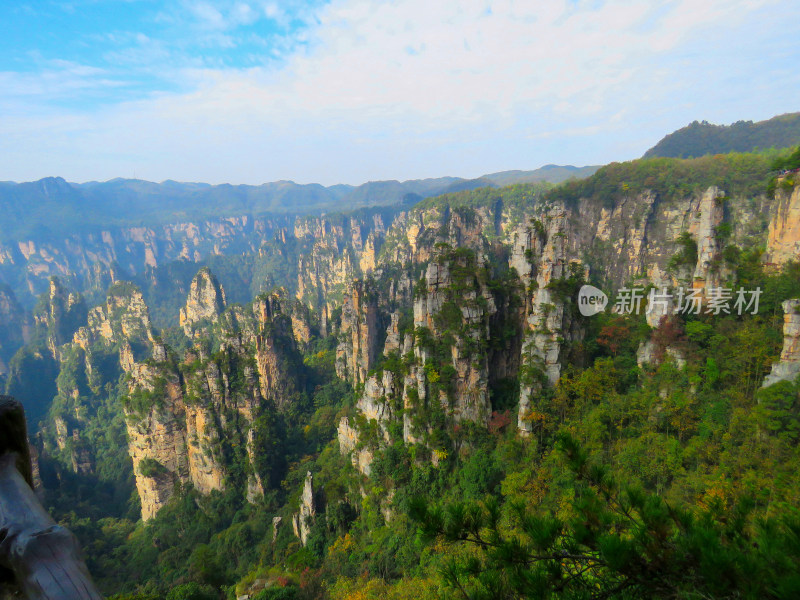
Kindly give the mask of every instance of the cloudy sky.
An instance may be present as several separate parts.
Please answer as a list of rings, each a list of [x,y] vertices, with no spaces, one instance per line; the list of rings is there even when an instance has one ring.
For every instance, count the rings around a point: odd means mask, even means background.
[[[257,1],[44,0],[0,4],[0,180],[26,181],[53,175],[73,181],[104,180],[116,177],[256,184],[281,179],[328,184],[455,175],[469,177],[506,169],[532,169],[548,163],[584,165],[636,158],[664,135],[697,119],[720,123],[760,119],[800,110],[800,36],[795,32],[800,6],[796,0],[555,0],[497,1],[401,0],[389,2],[293,0]]]

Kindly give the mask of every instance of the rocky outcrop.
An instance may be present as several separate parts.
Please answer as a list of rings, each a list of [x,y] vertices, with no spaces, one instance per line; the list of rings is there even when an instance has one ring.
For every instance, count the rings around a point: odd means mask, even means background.
[[[292,337],[297,346],[306,350],[314,334],[311,314],[309,308],[298,301],[291,302],[291,323]]]
[[[646,189],[635,194],[618,193],[611,202],[597,202],[587,198],[568,210],[570,222],[574,223],[568,238],[568,246],[573,256],[583,257],[592,272],[597,274],[612,292],[632,283],[645,285],[651,283],[660,288],[681,285],[689,287],[719,287],[729,276],[722,255],[726,241],[732,234],[737,244],[763,243],[763,230],[759,230],[757,223],[767,209],[757,202],[749,213],[742,202],[729,201],[722,189],[712,186],[702,192],[682,198],[666,198]],[[687,260],[692,252],[688,252],[676,262],[676,254],[682,250],[681,241],[686,235],[690,244],[696,247],[696,255]],[[725,237],[719,233],[724,222],[731,226]],[[657,317],[653,317],[653,326],[657,325]]]
[[[364,386],[364,390],[355,407],[359,417],[367,423],[375,422],[381,444],[390,444],[392,440],[389,431],[389,427],[396,417],[397,401],[399,390],[395,384],[394,376],[389,370],[369,377]],[[374,455],[372,449],[360,443],[360,437],[356,428],[352,426],[349,417],[343,416],[338,424],[337,435],[339,443],[340,452],[345,455],[350,455],[352,464],[363,474],[369,476]]]
[[[386,234],[386,239],[380,254],[379,265],[394,264],[406,265],[426,262],[434,256],[437,244],[446,244],[453,248],[466,248],[483,255],[489,245],[486,239],[503,234],[503,205],[499,202],[490,206],[480,206],[476,208],[460,207],[451,208],[444,203],[400,213],[395,219]]]
[[[105,305],[95,307],[88,311],[87,324],[76,331],[73,338],[73,342],[87,351],[91,351],[90,345],[102,341],[108,344],[118,344],[124,342],[137,342],[136,349],[140,348],[139,342],[150,345],[154,340],[154,333],[148,308],[140,290],[135,286],[127,282],[118,282],[109,289]]]
[[[82,440],[82,429],[105,402],[107,385],[118,382],[122,373],[125,396],[122,401],[128,445],[144,520],[149,519],[170,499],[177,484],[191,484],[202,493],[223,489],[226,471],[220,450],[221,418],[228,406],[247,405],[246,414],[252,415],[260,397],[254,374],[250,386],[244,385],[238,390],[254,399],[249,403],[229,391],[233,384],[230,375],[223,373],[216,362],[189,352],[184,375],[180,372],[175,358],[153,332],[148,309],[140,291],[129,283],[116,283],[110,290],[105,303],[89,311],[85,324],[76,331],[71,342],[59,346],[60,369],[63,375],[58,381],[59,406],[62,412],[53,416],[53,434],[58,450],[66,455],[76,473],[89,474],[93,469],[92,449]],[[243,381],[247,383],[246,369],[242,367]]]
[[[188,337],[196,337],[200,334],[202,323],[214,323],[226,306],[225,291],[208,268],[203,268],[196,274],[191,283],[185,306],[179,310],[179,323]]]
[[[443,242],[435,251],[414,293],[413,319],[416,335],[399,335],[400,313],[391,313],[383,355],[395,354],[392,368],[383,368],[366,379],[362,393],[356,405],[354,418],[344,417],[339,421],[338,436],[341,453],[349,454],[355,467],[366,475],[370,474],[374,452],[381,447],[397,443],[418,444],[433,455],[442,450],[431,420],[453,426],[466,420],[486,425],[492,412],[489,394],[490,323],[496,311],[495,298],[487,283],[488,271],[483,257],[465,249],[455,250]],[[403,366],[397,364],[401,354]]]
[[[280,515],[272,518],[272,540],[273,544],[276,540],[278,535],[278,529],[283,519]]]
[[[780,381],[794,381],[800,374],[800,300],[794,299],[783,302],[784,320],[783,330],[784,340],[780,361],[774,364],[770,373],[764,380],[762,387],[770,386]]]
[[[73,419],[69,424],[65,418],[58,416],[53,419],[53,425],[55,432],[55,439],[58,450],[65,457],[73,473],[84,475],[89,475],[93,473],[94,469],[94,463],[92,454],[90,449],[82,438],[80,428],[76,426]]]
[[[300,502],[299,512],[293,515],[292,520],[293,528],[295,536],[299,538],[304,546],[306,545],[311,528],[316,515],[316,510],[313,486],[313,478],[310,470],[306,476]]]
[[[496,311],[494,298],[481,274],[484,270],[483,256],[470,251],[449,250],[445,248],[429,263],[425,276],[425,287],[418,290],[414,304],[414,324],[417,331],[429,332],[430,338],[425,341],[425,333],[413,348],[417,365],[412,369],[410,382],[413,389],[420,376],[419,369],[424,369],[436,346],[443,343],[450,346],[446,352],[449,359],[441,368],[442,372],[426,370],[428,382],[433,378],[445,379],[447,384],[439,386],[438,398],[428,398],[429,402],[441,402],[455,422],[467,420],[485,424],[491,411],[488,392],[489,368],[488,358],[489,320]]]
[[[299,307],[282,292],[256,298],[252,308],[254,319],[252,325],[243,324],[239,330],[247,336],[247,332],[253,332],[252,340],[243,340],[244,345],[251,342],[255,345],[255,363],[261,395],[265,398],[272,400],[278,408],[284,409],[298,389],[300,373],[291,366],[302,361],[294,333],[307,322],[299,321],[298,314],[303,315],[303,307]]]
[[[176,484],[189,480],[189,470],[186,447],[185,408],[178,378],[169,376],[162,370],[139,365],[138,369],[131,372],[131,400],[127,403],[126,420],[129,453],[133,462],[137,489],[141,503],[142,517],[145,521],[153,517],[172,495]]]
[[[85,438],[83,433],[89,422],[97,416],[99,410],[107,405],[108,390],[117,385],[123,370],[133,368],[138,360],[165,359],[166,349],[156,344],[147,309],[140,292],[132,285],[122,283],[111,287],[105,304],[94,308],[87,314],[79,295],[67,291],[53,278],[49,294],[44,297],[36,313],[37,324],[58,364],[57,395],[44,432],[48,433],[44,449],[50,454],[58,454],[65,465],[75,473],[86,475],[94,472],[94,449]],[[84,325],[78,328],[81,314]],[[72,340],[63,342],[68,334]]]
[[[357,430],[351,426],[349,418],[345,416],[340,420],[337,431],[337,437],[341,454],[350,456],[352,464],[365,476],[369,476],[371,472],[371,465],[374,458],[374,454],[370,449],[360,447],[359,442],[359,436]]]
[[[374,375],[367,380],[364,387],[364,392],[356,404],[356,410],[368,421],[375,421],[378,425],[385,441],[389,441],[390,437],[388,428],[393,418],[392,406],[389,401],[395,394],[394,375],[389,371],[384,371],[381,377]]]
[[[188,405],[185,409],[187,456],[189,471],[189,477],[195,488],[202,494],[207,494],[214,490],[223,490],[225,486],[225,467],[220,458],[218,453],[214,451],[214,446],[219,444],[219,426],[216,421],[217,415],[207,407],[192,405]]]
[[[575,230],[570,241],[571,248],[576,249],[575,236],[582,238],[579,243],[588,243],[592,245],[594,261],[607,279],[618,285],[641,276],[647,272],[647,265],[651,262],[649,252],[653,250],[648,243],[652,236],[656,217],[660,211],[656,194],[647,190],[637,195],[624,195],[612,204],[583,203],[578,207],[580,227]],[[668,231],[672,223],[661,222],[664,226],[664,235],[669,235]],[[660,253],[662,249],[655,249]],[[680,225],[675,229],[680,230]]]
[[[386,332],[386,336],[384,344],[384,354],[388,354],[392,352],[399,352],[402,348],[402,342],[400,328],[400,315],[399,311],[395,311],[390,314],[390,322]]]
[[[672,229],[671,234],[679,248],[666,266],[658,260],[647,267],[647,279],[643,283],[650,283],[654,286],[646,300],[642,301],[648,325],[655,329],[665,324],[671,315],[685,309],[686,297],[694,290],[700,302],[700,310],[706,310],[710,299],[721,295],[721,288],[731,285],[732,269],[724,263],[722,253],[727,236],[723,236],[720,231],[725,219],[725,205],[727,198],[719,188],[712,186],[697,198],[691,200],[680,210],[669,210],[664,214],[674,223],[680,219],[680,226]],[[641,366],[658,364],[665,357],[671,358],[680,369],[686,362],[679,349],[658,344],[649,339],[640,345],[637,354],[637,363]]]

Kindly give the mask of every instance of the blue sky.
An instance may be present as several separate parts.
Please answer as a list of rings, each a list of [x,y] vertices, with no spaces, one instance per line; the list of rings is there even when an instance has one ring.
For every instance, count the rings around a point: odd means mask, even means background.
[[[800,12],[797,0],[557,0],[436,2],[416,0],[386,2],[217,0],[161,2],[146,0],[0,2],[0,180],[26,181],[53,175],[73,181],[103,180],[119,177],[256,184],[281,179],[328,184],[455,175],[467,178],[505,169],[532,169],[547,163],[584,165],[636,158],[668,132],[697,119],[726,124],[741,119],[759,120],[800,109],[800,37],[793,31]]]

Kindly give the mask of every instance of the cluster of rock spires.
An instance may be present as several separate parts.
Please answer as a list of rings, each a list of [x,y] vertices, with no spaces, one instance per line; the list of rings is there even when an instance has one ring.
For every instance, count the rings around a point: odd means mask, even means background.
[[[147,464],[154,468],[137,470],[136,479],[145,520],[153,516],[172,494],[175,482],[190,483],[202,494],[224,489],[230,458],[225,448],[238,440],[245,451],[248,499],[254,501],[264,493],[264,475],[257,466],[256,422],[262,411],[285,409],[295,384],[294,374],[289,372],[289,365],[298,353],[293,325],[310,326],[301,321],[302,310],[292,312],[293,301],[277,294],[259,298],[246,308],[235,306],[225,311],[224,292],[214,276],[205,268],[196,275],[186,306],[181,310],[182,324],[189,335],[202,339],[200,329],[204,326],[219,337],[219,350],[211,355],[203,343],[197,343],[188,350],[181,366],[168,359],[162,345],[155,341],[150,359],[143,362],[132,361],[126,370],[130,378],[131,401],[126,409],[130,453],[135,465]],[[145,405],[141,406],[132,398],[145,398]]]
[[[377,421],[384,436],[379,444],[398,443],[389,434],[392,424],[402,412],[403,443],[419,443],[425,434],[413,425],[419,402],[440,403],[454,424],[464,417],[486,424],[492,414],[489,379],[499,375],[519,378],[518,428],[521,435],[531,434],[537,422],[536,398],[543,387],[556,385],[569,347],[583,338],[586,321],[575,313],[574,297],[564,296],[571,280],[589,280],[594,269],[611,290],[628,285],[673,290],[679,287],[702,290],[734,284],[722,256],[726,242],[751,242],[764,236],[756,221],[768,217],[770,222],[766,259],[778,265],[795,258],[800,236],[800,193],[779,193],[774,205],[730,202],[721,189],[712,186],[704,193],[679,202],[661,202],[654,193],[622,196],[611,207],[585,201],[577,206],[533,204],[520,216],[500,205],[468,211],[430,208],[400,215],[386,235],[387,243],[374,278],[356,282],[346,301],[367,296],[364,285],[372,285],[371,303],[355,302],[348,309],[349,334],[341,338],[339,356],[361,359],[350,368],[344,366],[339,373],[365,385],[356,407],[356,417]],[[447,334],[436,327],[437,316],[447,302],[447,290],[454,285],[450,272],[454,260],[442,249],[451,245],[476,252],[475,272],[503,247],[517,277],[517,292],[522,300],[520,307],[501,306],[501,314],[516,332],[499,352],[489,352],[480,363],[460,353],[458,343],[453,344],[450,364],[456,373],[456,394],[429,399],[430,381],[424,369],[428,350],[415,338],[398,332],[397,289],[403,289],[402,279],[394,278],[388,287],[379,274],[393,263],[427,265],[420,287],[415,288],[413,327],[427,329],[436,340]],[[475,279],[460,289],[461,326],[470,327],[475,340],[490,342],[501,298]],[[344,416],[338,426],[339,447],[362,473],[369,475],[371,462],[377,448],[374,441],[362,440],[353,416]],[[786,303],[786,342],[781,362],[766,383],[792,378],[800,372],[800,351],[797,339],[798,320],[791,303]],[[364,372],[392,353],[413,354],[412,364],[402,382],[386,369],[364,380]],[[655,342],[646,342],[639,350],[639,365],[657,362],[667,356],[682,366],[683,358],[675,348],[657,348]],[[681,238],[687,236],[698,249],[690,264],[673,260]],[[676,306],[669,304],[647,311],[648,325],[657,329]],[[481,308],[469,306],[471,299],[482,297]],[[373,322],[376,328],[389,324],[385,335],[371,328]],[[354,330],[360,334],[351,342]]]
[[[198,261],[204,256],[234,252],[258,252],[261,241],[290,226],[292,221],[286,217],[271,217],[257,218],[242,216],[204,221],[172,223],[159,227],[139,227],[111,228],[98,232],[72,235],[62,240],[53,237],[43,240],[32,239],[9,243],[0,243],[0,272],[5,280],[14,281],[22,280],[29,293],[35,296],[45,291],[50,277],[55,276],[89,287],[94,283],[106,287],[119,279],[119,272],[132,274],[141,273],[167,262],[180,259]]]
[[[311,325],[304,319],[309,311],[281,293],[260,297],[247,307],[226,307],[224,292],[212,273],[205,268],[195,276],[187,302],[181,312],[184,328],[197,342],[187,350],[182,361],[156,336],[141,291],[128,284],[117,284],[111,287],[105,304],[89,310],[84,325],[77,328],[67,343],[48,342],[55,350],[63,373],[71,373],[75,376],[59,378],[58,398],[71,409],[53,417],[54,438],[60,451],[70,453],[74,472],[90,475],[94,469],[91,450],[82,442],[81,431],[90,416],[93,395],[101,395],[105,385],[123,376],[128,390],[124,406],[127,439],[144,521],[152,517],[171,497],[177,484],[190,484],[202,494],[224,489],[229,467],[231,444],[243,447],[248,495],[253,502],[264,493],[264,481],[257,465],[256,422],[263,409],[282,410],[294,391],[296,376],[289,372],[291,362],[299,357],[295,340],[307,337]],[[50,306],[64,301],[59,285],[55,283],[50,294]],[[220,345],[213,355],[203,340],[214,334]]]
[[[731,277],[722,258],[725,243],[760,240],[759,222],[768,218],[767,261],[778,265],[796,257],[800,241],[800,192],[780,190],[773,204],[763,199],[753,205],[727,200],[723,191],[712,187],[702,194],[666,203],[650,192],[620,196],[610,205],[586,201],[573,206],[532,198],[524,205],[493,204],[469,208],[431,203],[398,214],[387,228],[381,216],[297,219],[292,229],[250,223],[246,226],[300,244],[295,298],[284,292],[261,296],[248,306],[228,305],[223,288],[207,268],[196,273],[179,317],[189,347],[181,360],[156,333],[140,290],[126,283],[114,283],[104,304],[88,310],[79,295],[67,293],[55,279],[50,284],[47,301],[34,322],[16,326],[22,340],[35,325],[50,332],[47,345],[54,361],[75,377],[59,377],[58,397],[68,408],[47,424],[60,452],[69,453],[75,473],[92,473],[93,455],[80,436],[93,398],[101,396],[105,385],[123,375],[128,389],[124,404],[126,433],[144,520],[151,518],[170,498],[178,485],[191,485],[202,494],[225,489],[232,459],[243,464],[248,500],[258,501],[268,484],[258,441],[260,418],[270,411],[285,411],[301,383],[293,367],[314,336],[337,335],[336,373],[360,390],[357,404],[338,424],[339,448],[362,474],[369,475],[376,451],[390,444],[416,445],[420,459],[441,460],[436,427],[454,428],[468,420],[488,426],[497,410],[493,393],[501,382],[518,381],[518,433],[532,435],[537,425],[537,403],[543,389],[558,383],[562,366],[584,334],[587,320],[577,314],[574,298],[578,283],[594,278],[612,289],[628,285],[706,288],[727,284]],[[795,300],[785,304],[785,352],[764,385],[800,374],[800,318]],[[305,479],[299,508],[292,521],[296,534],[305,544],[318,507],[311,472]],[[12,294],[0,290],[0,326],[21,321]],[[676,353],[661,352],[651,343],[640,348],[640,363],[651,363]],[[686,234],[698,251],[682,262],[673,260]],[[648,323],[656,329],[671,310],[670,306],[648,313]],[[372,421],[377,435],[365,435]]]
[[[525,373],[520,390],[520,431],[530,432],[527,415],[539,385],[552,385],[558,380],[562,346],[581,335],[561,296],[549,285],[585,271],[581,258],[567,244],[568,219],[565,211],[555,207],[536,210],[520,216],[497,205],[490,209],[466,210],[435,207],[400,216],[387,237],[392,243],[373,279],[355,282],[345,299],[338,356],[341,360],[339,374],[363,385],[363,392],[355,408],[357,418],[378,423],[381,434],[378,444],[427,444],[434,425],[429,419],[432,412],[439,412],[453,425],[466,420],[487,425],[493,412],[490,390],[493,382]],[[354,466],[368,476],[376,442],[363,440],[352,417],[346,416],[339,422],[338,435],[341,452],[351,454]],[[516,274],[506,290],[492,290],[490,256],[504,255]],[[381,355],[386,358],[393,354],[401,356],[409,367],[403,376],[386,369],[365,378]],[[405,332],[399,329],[403,309],[412,293],[410,281],[414,281],[411,321]],[[390,433],[394,421],[403,426],[401,439],[394,439]],[[442,373],[431,369],[434,353],[440,360],[444,351]],[[512,331],[501,344],[496,344],[501,331]],[[432,461],[438,461],[435,444],[429,446]],[[509,300],[510,293],[523,299],[518,305]],[[405,271],[398,279],[391,263]],[[391,279],[385,282],[382,267]]]

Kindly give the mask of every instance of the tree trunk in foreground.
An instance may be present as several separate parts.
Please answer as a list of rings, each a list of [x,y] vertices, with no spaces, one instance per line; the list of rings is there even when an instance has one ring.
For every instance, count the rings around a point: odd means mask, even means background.
[[[21,404],[7,396],[0,396],[0,565],[11,572],[12,583],[18,587],[23,597],[32,600],[102,600],[101,596],[95,587],[80,556],[80,551],[77,541],[69,531],[55,523],[43,508],[33,492],[30,461],[24,413]]]

